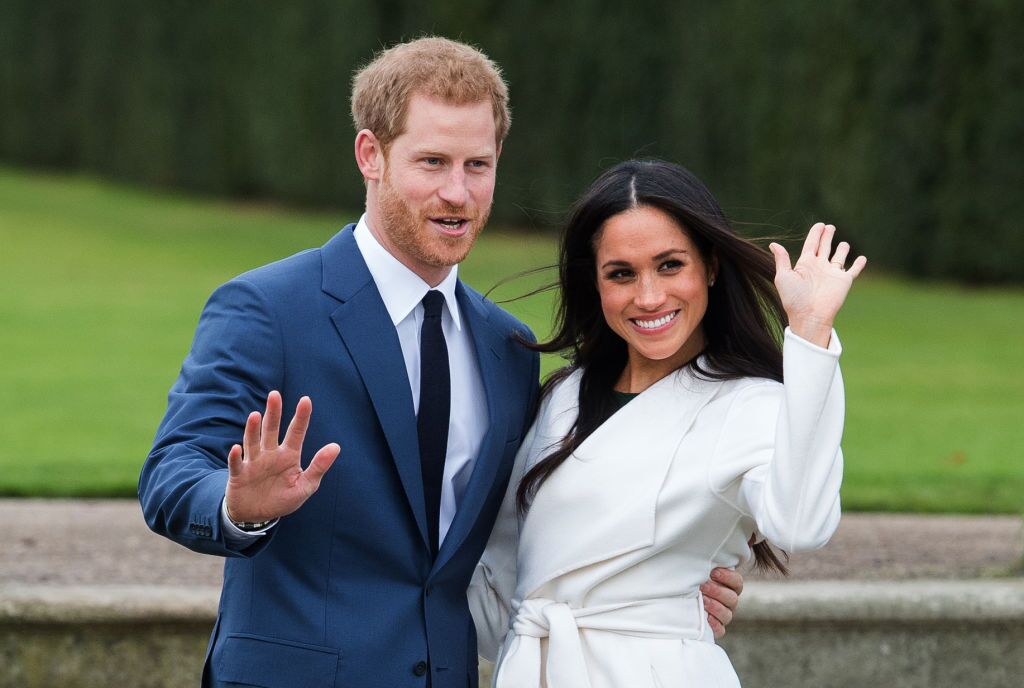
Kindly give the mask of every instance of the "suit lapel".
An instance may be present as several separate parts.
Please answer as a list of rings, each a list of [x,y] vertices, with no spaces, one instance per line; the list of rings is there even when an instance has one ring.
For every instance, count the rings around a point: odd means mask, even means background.
[[[521,567],[518,593],[528,596],[545,583],[565,573],[651,545],[654,541],[657,499],[680,442],[691,427],[699,411],[712,399],[720,385],[695,377],[687,368],[662,379],[613,415],[581,444],[577,451],[554,471],[537,493],[521,528],[519,562],[531,562]],[[559,418],[561,425],[571,425],[578,402],[578,376],[572,389],[558,394],[563,405],[572,408],[572,418]],[[560,413],[562,403],[552,412]]]
[[[456,289],[460,310],[471,335],[486,397],[489,425],[479,450],[471,476],[435,563],[435,571],[444,565],[458,549],[472,528],[492,487],[503,455],[508,421],[504,391],[508,389],[506,368],[503,364],[504,338],[488,321],[487,312],[477,296],[471,293],[459,282]]]
[[[323,290],[343,303],[331,314],[331,319],[362,379],[371,399],[425,546],[427,542],[427,530],[414,407],[398,335],[356,244],[350,224],[323,247]]]

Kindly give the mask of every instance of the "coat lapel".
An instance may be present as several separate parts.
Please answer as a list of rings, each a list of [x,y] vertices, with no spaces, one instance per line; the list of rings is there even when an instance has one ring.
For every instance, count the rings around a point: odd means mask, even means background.
[[[397,469],[404,491],[426,547],[427,530],[414,407],[398,335],[357,246],[352,231],[354,225],[349,225],[323,247],[323,291],[342,302],[331,315],[331,319],[362,379],[371,399]]]
[[[709,402],[720,385],[697,377],[685,368],[659,381],[626,405],[589,436],[571,457],[559,466],[538,491],[522,526],[520,537],[519,570],[521,578],[516,590],[525,597],[532,594],[543,584],[565,573],[651,545],[654,541],[657,499],[675,455],[676,448],[692,425],[698,412]],[[560,399],[553,399],[553,414],[561,414],[563,405],[572,408],[572,418],[558,418],[556,422],[568,429],[576,415],[579,376],[573,378],[573,389],[555,390]]]
[[[469,291],[459,282],[456,289],[460,310],[471,335],[486,397],[489,425],[479,450],[471,476],[460,501],[454,519],[441,547],[434,568],[439,570],[458,549],[472,528],[492,487],[503,455],[508,421],[504,391],[508,389],[506,368],[503,364],[504,336],[494,328],[488,319],[487,312],[479,297]]]

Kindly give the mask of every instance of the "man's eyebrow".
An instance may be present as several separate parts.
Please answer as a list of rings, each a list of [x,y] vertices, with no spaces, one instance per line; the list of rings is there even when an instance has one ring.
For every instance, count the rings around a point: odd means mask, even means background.
[[[448,159],[453,156],[449,153],[445,153],[437,151],[433,149],[425,148],[421,149],[411,149],[411,156],[415,158],[422,157],[432,157]],[[497,153],[493,150],[488,151],[482,151],[466,156],[467,159],[485,159],[494,158]]]

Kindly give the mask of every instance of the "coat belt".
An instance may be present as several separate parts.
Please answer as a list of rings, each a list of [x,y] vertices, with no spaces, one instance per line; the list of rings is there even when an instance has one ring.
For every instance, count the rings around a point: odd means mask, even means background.
[[[535,598],[524,600],[516,612],[511,628],[512,639],[500,660],[494,683],[495,688],[537,688],[544,684],[549,688],[591,688],[580,638],[580,629],[604,631],[643,638],[707,640],[711,638],[701,597],[677,597],[577,608],[547,599]],[[547,637],[548,641],[546,663],[542,667],[541,654],[541,639]]]

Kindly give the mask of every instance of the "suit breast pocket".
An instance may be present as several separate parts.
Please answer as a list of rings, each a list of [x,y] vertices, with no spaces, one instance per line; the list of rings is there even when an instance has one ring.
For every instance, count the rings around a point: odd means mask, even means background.
[[[297,685],[306,688],[333,688],[338,670],[339,652],[331,648],[248,634],[232,634],[224,638],[222,646],[216,649],[216,680],[270,688],[292,688]]]

